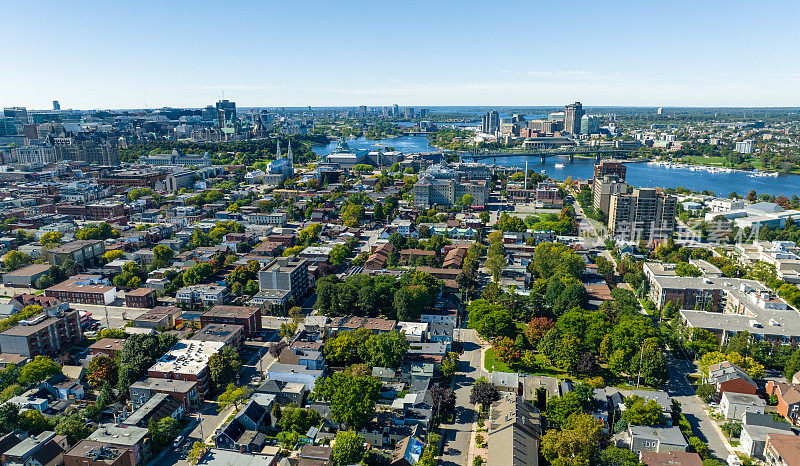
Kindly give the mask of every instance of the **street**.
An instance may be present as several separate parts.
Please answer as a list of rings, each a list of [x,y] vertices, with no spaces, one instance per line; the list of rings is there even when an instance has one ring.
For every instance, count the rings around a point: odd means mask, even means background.
[[[472,427],[476,419],[476,413],[469,401],[471,389],[476,379],[480,377],[481,351],[473,330],[462,329],[460,332],[462,337],[463,352],[460,358],[459,371],[454,377],[454,387],[456,398],[456,407],[452,424],[441,424],[441,433],[445,441],[445,445],[439,464],[449,466],[462,466],[467,465]]]
[[[190,420],[190,424],[181,433],[186,439],[181,446],[177,449],[172,448],[169,444],[166,448],[149,463],[155,465],[165,464],[187,466],[190,464],[186,458],[194,443],[212,435],[217,427],[227,416],[231,410],[225,410],[221,413],[217,413],[217,404],[205,402],[201,406],[201,422],[198,422],[196,418],[199,414],[194,414]]]
[[[694,366],[686,361],[675,359],[668,351],[665,355],[669,373],[669,380],[664,390],[675,400],[680,402],[682,411],[691,425],[695,435],[706,444],[714,457],[724,462],[729,453],[726,444],[714,426],[714,421],[709,418],[702,409],[699,399],[694,395],[695,391],[694,387],[689,384],[686,375],[694,371]]]

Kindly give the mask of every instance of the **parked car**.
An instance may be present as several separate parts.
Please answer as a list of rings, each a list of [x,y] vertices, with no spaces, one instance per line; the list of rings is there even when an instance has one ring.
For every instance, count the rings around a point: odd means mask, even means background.
[[[183,436],[180,436],[176,437],[173,443],[173,448],[178,448],[184,441],[185,440]]]

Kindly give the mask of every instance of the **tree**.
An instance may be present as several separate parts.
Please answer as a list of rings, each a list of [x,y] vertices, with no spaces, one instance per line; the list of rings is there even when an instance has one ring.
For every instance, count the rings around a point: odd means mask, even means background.
[[[187,459],[189,460],[190,464],[196,465],[207,450],[208,448],[205,443],[200,441],[196,441],[193,445],[190,451]]]
[[[599,465],[604,466],[639,466],[640,464],[638,456],[627,448],[619,448],[615,446],[609,446],[600,453],[599,460]]]
[[[786,364],[784,370],[784,374],[787,380],[792,380],[793,376],[800,370],[800,349],[794,351],[789,359]]]
[[[582,408],[581,403],[577,396],[574,392],[568,392],[563,396],[552,396],[547,402],[547,420],[558,426],[564,425],[569,417],[576,413],[582,412]]]
[[[378,398],[381,384],[376,378],[369,376],[356,376],[348,372],[340,372],[324,378],[316,383],[314,391],[314,399],[328,400],[331,404],[331,415],[332,419],[351,428],[358,429],[371,419],[375,410],[375,403]]]
[[[13,271],[18,269],[33,262],[33,258],[27,254],[17,250],[13,250],[6,253],[3,257],[3,262],[4,266],[7,271]]]
[[[40,244],[46,249],[50,249],[58,245],[62,242],[62,235],[58,232],[52,231],[43,234],[40,238]]]
[[[20,418],[19,409],[17,405],[10,403],[7,403],[0,405],[0,432],[5,434],[16,430],[20,424]]]
[[[19,381],[21,385],[27,385],[41,382],[52,376],[61,372],[61,367],[51,359],[48,357],[39,355],[32,361],[24,365],[20,373]]]
[[[702,384],[697,387],[696,391],[696,395],[701,398],[704,402],[708,403],[716,400],[717,396],[717,392],[716,387],[712,384]]]
[[[108,251],[104,253],[102,257],[105,262],[108,263],[118,259],[124,256],[124,252],[121,250],[116,249],[114,250]]]
[[[312,409],[306,408],[298,408],[293,404],[289,404],[284,409],[279,411],[277,425],[283,431],[290,431],[304,435],[311,427],[319,425],[321,418],[320,414]],[[275,404],[276,408],[280,405]]]
[[[230,346],[225,346],[222,350],[212,355],[209,359],[208,364],[213,384],[217,391],[231,383],[236,379],[238,373],[241,369],[242,365],[239,353]]]
[[[163,245],[157,245],[153,247],[154,261],[154,265],[157,267],[165,267],[171,264],[173,258],[175,253],[173,249]]]
[[[334,338],[329,339],[324,348],[324,351],[329,364],[340,365],[347,365],[355,363],[359,361],[359,348],[365,344],[368,339],[372,336],[372,332],[368,329],[364,328],[360,328],[355,330],[339,332]]]
[[[334,466],[344,466],[357,463],[361,461],[365,453],[364,438],[352,431],[339,431],[336,435],[330,457],[331,461]]]
[[[88,366],[87,375],[87,379],[92,387],[99,387],[108,382],[115,386],[117,382],[118,365],[114,359],[108,356],[100,354],[93,358]]]
[[[474,405],[480,404],[486,406],[499,399],[499,393],[487,379],[481,377],[475,381],[470,393],[470,403]]]
[[[364,344],[357,349],[362,361],[372,366],[398,368],[410,344],[403,334],[395,330],[391,332],[378,334],[370,336]]]
[[[465,208],[469,208],[473,205],[474,201],[474,197],[470,194],[464,194],[462,197],[461,201],[461,205]]]
[[[430,391],[433,402],[433,410],[441,420],[443,415],[446,415],[454,412],[456,404],[456,398],[454,390],[447,388],[443,388],[435,385]]]
[[[688,440],[690,445],[691,445],[701,458],[706,459],[710,458],[710,451],[707,445],[701,440],[695,436],[691,436]]]
[[[482,337],[490,339],[499,336],[510,336],[514,334],[516,330],[511,314],[506,309],[499,305],[488,301],[484,299],[478,299],[471,302],[467,308],[469,316],[469,327],[475,329]]]
[[[76,416],[62,416],[57,423],[54,430],[56,434],[62,435],[66,436],[70,445],[73,445],[85,438],[91,433],[92,428],[83,421],[83,420]]]
[[[218,410],[221,412],[232,404],[233,404],[236,410],[238,410],[238,403],[250,395],[250,390],[246,387],[239,387],[232,383],[229,383],[223,393],[218,396]]]
[[[329,254],[329,262],[333,265],[339,265],[345,262],[351,253],[352,251],[343,244],[336,244],[332,249]]]
[[[410,286],[402,287],[395,293],[393,304],[398,319],[404,321],[417,321],[420,315],[424,309],[432,305],[435,298],[433,290],[427,286],[419,284]]]
[[[493,279],[495,283],[499,282],[500,277],[503,270],[507,263],[505,256],[502,254],[490,254],[487,258],[485,264],[486,268],[491,272]]]
[[[603,436],[601,422],[590,415],[581,413],[576,413],[569,417],[561,430],[551,429],[541,438],[540,450],[545,459],[554,465],[588,465],[596,454]]]
[[[625,399],[625,405],[626,409],[622,414],[623,419],[630,425],[649,426],[656,426],[661,425],[664,421],[662,414],[662,410],[659,404],[654,400],[646,400],[642,397],[637,395],[633,395]]]
[[[720,426],[720,428],[724,434],[725,433],[729,438],[739,438],[742,428],[742,424],[738,422],[733,421],[729,421]]]
[[[29,435],[37,435],[44,431],[53,429],[54,423],[43,415],[39,410],[31,409],[22,413],[20,420],[20,428],[26,431],[28,431]]]

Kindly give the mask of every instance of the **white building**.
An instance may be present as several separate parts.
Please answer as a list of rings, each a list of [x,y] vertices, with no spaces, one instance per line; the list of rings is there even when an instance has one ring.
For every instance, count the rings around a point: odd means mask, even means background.
[[[744,154],[753,154],[753,141],[754,140],[750,139],[742,141],[736,142],[735,147],[735,151]]]
[[[33,145],[35,146],[25,146],[12,149],[12,156],[14,156],[19,163],[26,164],[36,164],[45,165],[56,162],[57,160],[56,152],[54,147]]]

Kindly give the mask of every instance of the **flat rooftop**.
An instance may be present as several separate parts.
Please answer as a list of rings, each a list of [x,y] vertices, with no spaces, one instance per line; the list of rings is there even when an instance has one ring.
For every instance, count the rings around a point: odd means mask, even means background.
[[[196,386],[198,382],[192,381],[147,377],[134,382],[130,388],[139,389],[160,391],[180,393],[186,393]]]
[[[162,373],[177,373],[198,375],[207,367],[208,361],[211,356],[216,353],[225,345],[221,342],[188,340],[180,340],[174,347],[158,360],[149,370]]]
[[[200,330],[193,335],[191,339],[197,341],[221,342],[225,343],[237,333],[243,333],[244,327],[240,325],[226,324],[207,324]]]
[[[261,308],[257,307],[240,306],[224,305],[216,305],[201,315],[204,317],[249,318],[257,312]]]

